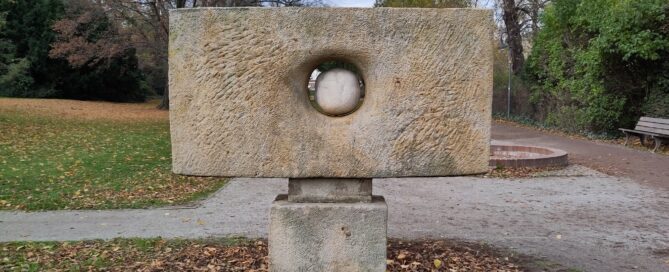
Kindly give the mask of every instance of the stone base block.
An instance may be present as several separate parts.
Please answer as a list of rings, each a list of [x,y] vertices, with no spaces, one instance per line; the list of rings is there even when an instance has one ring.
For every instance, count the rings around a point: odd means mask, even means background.
[[[272,205],[270,215],[269,246],[270,271],[282,272],[305,271],[328,271],[332,272],[343,271],[349,272],[364,271],[385,271],[386,265],[387,206],[382,196],[374,196],[372,202],[364,203],[301,203],[289,202],[286,195],[279,195]]]
[[[292,179],[289,179],[288,201],[292,202],[315,203],[327,202],[331,203],[354,202],[372,202],[372,179],[358,179],[336,178],[308,178],[304,179],[300,178]]]

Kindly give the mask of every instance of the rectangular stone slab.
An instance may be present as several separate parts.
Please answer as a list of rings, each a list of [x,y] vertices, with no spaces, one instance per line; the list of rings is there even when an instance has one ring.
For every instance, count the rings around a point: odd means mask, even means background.
[[[488,167],[491,118],[493,44],[491,11],[478,9],[417,9],[383,8],[356,9],[322,8],[208,8],[170,10],[169,70],[170,108],[173,171],[179,174],[211,176],[275,177],[331,177],[354,178],[465,175],[485,172]],[[309,102],[307,86],[310,73],[321,62],[335,59],[347,61],[358,67],[364,80],[366,96],[359,110],[343,117],[332,117],[319,113]]]

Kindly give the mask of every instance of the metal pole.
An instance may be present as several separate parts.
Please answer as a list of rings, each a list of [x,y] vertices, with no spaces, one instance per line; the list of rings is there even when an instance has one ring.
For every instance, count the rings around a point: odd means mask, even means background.
[[[509,75],[508,79],[507,98],[507,118],[510,118],[511,106],[511,94],[512,74],[512,63],[511,56],[510,47],[507,47],[509,58],[509,62],[508,60],[509,65],[509,69],[508,71]]]

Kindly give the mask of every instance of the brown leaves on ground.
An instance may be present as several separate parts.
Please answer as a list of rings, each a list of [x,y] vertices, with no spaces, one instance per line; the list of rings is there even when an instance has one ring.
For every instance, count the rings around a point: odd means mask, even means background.
[[[158,261],[162,265],[150,267],[144,271],[162,271],[163,269],[179,271],[247,271],[251,272],[256,271],[268,271],[268,260],[267,256],[268,252],[267,243],[263,241],[259,240],[239,246],[222,247],[215,245],[208,245],[192,244],[177,253]]]
[[[450,272],[463,271],[523,271],[520,267],[512,262],[512,258],[500,256],[503,254],[490,248],[478,245],[439,240],[407,241],[389,240],[388,250],[387,271],[446,271]]]
[[[508,168],[501,167],[495,168],[490,169],[488,173],[485,174],[484,177],[497,178],[523,178],[534,177],[539,173],[557,170],[564,168],[565,167],[555,167],[533,168],[528,167],[512,168]]]
[[[228,239],[203,241],[186,240],[138,239],[117,239],[109,241],[94,241],[54,243],[43,243],[37,242],[0,244],[0,271],[20,271],[28,269],[58,271],[77,270],[102,271],[268,271],[267,242],[263,240]],[[505,257],[499,251],[483,246],[471,244],[438,240],[410,241],[390,240],[388,246],[387,271],[523,271],[512,261],[516,258]]]
[[[88,190],[84,189],[77,191],[72,196],[68,196],[72,199],[72,206],[67,208],[74,209],[119,208],[128,207],[141,207],[174,204],[182,204],[197,200],[208,195],[221,187],[226,183],[227,179],[223,178],[211,177],[183,176],[169,173],[156,173],[156,178],[160,183],[148,183],[154,185],[144,186],[134,186],[131,188],[120,190],[114,190],[113,188],[95,189]]]
[[[46,270],[53,271],[200,271],[267,271],[267,245],[265,241],[252,241],[236,239],[213,240],[209,241],[146,239],[117,239],[109,241],[94,241],[51,243],[12,243],[0,245],[0,271],[22,271],[28,268],[32,271]]]
[[[169,112],[162,110],[156,108],[158,101],[152,101],[148,103],[123,103],[101,102],[69,100],[59,99],[32,99],[10,98],[0,98],[0,110],[7,111],[27,111],[33,114],[52,117],[65,118],[73,118],[79,120],[106,120],[130,122],[143,121],[169,121]]]
[[[645,139],[644,143],[643,145],[638,137],[631,137],[627,145],[628,148],[632,148],[638,150],[645,151],[649,151],[653,150],[655,144],[653,140],[649,138]],[[657,149],[656,154],[669,155],[669,144],[665,141],[661,147]],[[616,139],[602,141],[611,144],[625,145],[625,138],[620,138]]]

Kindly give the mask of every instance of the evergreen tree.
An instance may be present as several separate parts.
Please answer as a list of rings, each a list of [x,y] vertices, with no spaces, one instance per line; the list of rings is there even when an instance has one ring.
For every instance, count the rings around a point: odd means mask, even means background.
[[[107,40],[100,40],[100,34],[119,35],[112,26],[112,21],[92,5],[73,6],[91,2],[69,0],[65,2],[61,0],[0,0],[0,96],[25,97],[38,97],[84,99],[118,101],[143,101],[148,93],[142,73],[139,71],[134,48],[126,48],[93,63],[82,65],[70,61],[70,55],[49,55],[56,43],[68,43],[67,38],[81,40],[93,44],[104,44]],[[54,29],[57,22],[69,19],[90,11],[102,16],[93,17],[93,21],[75,26],[77,33],[70,33],[65,37]],[[98,51],[109,52],[108,48],[98,48]]]
[[[51,30],[51,24],[63,14],[63,7],[60,0],[0,0],[0,12],[3,18],[3,23],[0,32],[0,51],[2,55],[0,67],[0,95],[9,96],[34,97],[47,97],[55,94],[54,85],[59,70],[67,68],[65,62],[51,62],[48,57],[48,53],[55,34]]]

